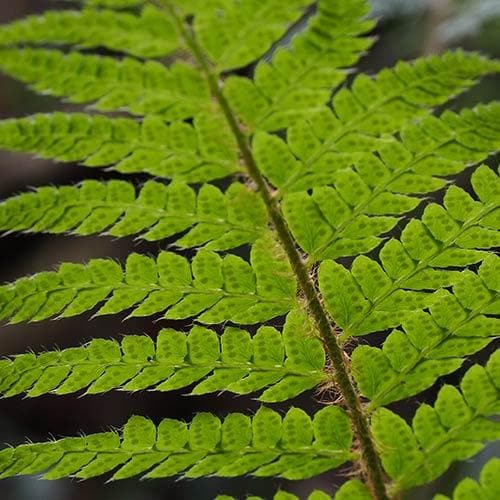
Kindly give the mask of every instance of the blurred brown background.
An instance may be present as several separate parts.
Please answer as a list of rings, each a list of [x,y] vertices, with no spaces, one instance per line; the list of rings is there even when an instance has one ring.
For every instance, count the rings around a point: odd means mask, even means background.
[[[146,393],[130,394],[115,392],[101,396],[81,398],[77,396],[50,396],[29,400],[18,397],[0,401],[0,443],[21,444],[27,436],[32,441],[44,440],[48,437],[97,432],[122,425],[132,413],[149,416],[157,422],[163,417],[191,419],[197,411],[211,411],[222,416],[230,411],[253,411],[260,405],[251,399],[223,395],[216,397],[188,397],[179,393]],[[376,33],[380,38],[375,48],[360,64],[362,70],[372,73],[402,58],[408,59],[454,46],[460,46],[500,57],[500,2],[496,0],[374,0],[375,15],[381,19]],[[169,479],[152,482],[126,481],[105,485],[102,478],[83,482],[68,480],[50,482],[28,477],[17,478],[1,481],[0,494],[1,500],[125,500],[212,499],[220,492],[242,497],[250,493],[272,498],[272,493],[281,488],[305,497],[315,487],[331,492],[346,479],[340,474],[325,474],[313,480],[296,483],[283,480],[246,478],[230,480],[212,478],[194,481]],[[63,261],[83,262],[91,258],[107,256],[123,259],[132,250],[155,255],[163,245],[139,243],[125,239],[17,235],[0,238],[0,282],[10,281],[24,275],[51,268]],[[95,337],[118,337],[123,334],[145,332],[154,336],[161,326],[189,327],[187,323],[166,324],[137,319],[122,322],[117,317],[88,320],[89,316],[31,325],[5,326],[0,329],[0,355],[19,354],[28,348],[34,351],[79,345]],[[32,186],[72,183],[92,176],[104,180],[118,175],[71,165],[60,165],[19,155],[0,153],[0,199]],[[0,75],[0,118],[19,117],[36,112],[71,108],[49,97],[37,96],[13,80]],[[458,477],[464,473],[477,474],[478,467],[496,450],[491,446],[470,463],[455,466],[442,480],[407,495],[411,499],[428,499],[437,491],[449,492]],[[49,8],[69,8],[68,2],[41,0],[2,0],[0,4],[0,24]],[[500,97],[500,78],[491,77],[452,105],[454,109]],[[401,413],[412,415],[419,402],[433,398],[433,390],[397,408]],[[307,394],[292,403],[311,412],[320,407],[313,394]],[[455,383],[459,376],[453,375],[447,379]],[[461,183],[467,186],[465,177]]]

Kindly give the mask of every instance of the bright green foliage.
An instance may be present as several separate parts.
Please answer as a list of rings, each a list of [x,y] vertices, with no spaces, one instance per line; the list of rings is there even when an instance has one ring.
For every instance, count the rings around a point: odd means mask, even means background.
[[[309,21],[307,28],[301,33],[294,37],[289,46],[277,48],[270,61],[260,61],[256,67],[254,80],[236,76],[229,77],[226,83],[225,92],[230,103],[251,130],[274,130],[290,126],[298,120],[310,118],[324,109],[324,105],[330,100],[331,89],[344,82],[347,72],[345,68],[356,63],[364,49],[370,48],[372,41],[369,37],[360,38],[359,34],[369,31],[373,26],[373,21],[361,18],[369,11],[365,0],[332,0],[319,2],[317,13]],[[283,8],[283,2],[276,8],[276,13]],[[274,2],[260,2],[270,6]]]
[[[279,491],[274,495],[272,500],[299,500],[299,497],[293,494],[289,493],[285,491]],[[333,498],[322,491],[316,490],[307,496],[307,500],[330,500]],[[220,495],[216,497],[216,500],[236,500],[235,498],[230,496],[224,495]],[[266,500],[261,497],[252,495],[245,497],[245,500]]]
[[[407,103],[407,88],[397,75],[397,70],[382,70],[378,78],[389,88],[380,89],[378,101],[372,97],[356,98],[347,90],[338,91],[333,103],[337,116],[327,108],[309,121],[300,121],[287,130],[287,143],[265,133],[258,134],[255,146],[259,166],[274,185],[284,193],[332,184],[332,175],[355,164],[355,171],[360,170],[361,180],[369,186],[375,177],[390,184],[404,173],[451,175],[464,168],[463,163],[478,162],[497,146],[499,140],[498,103],[464,111],[459,116],[447,111],[439,118],[426,116],[428,107],[444,101],[473,84],[465,78],[474,78],[500,69],[499,63],[490,61],[475,55],[466,55],[460,52],[452,52],[440,57],[434,56],[427,60],[423,59],[413,65],[406,63],[396,66],[409,71],[408,83],[424,86],[415,72],[422,66],[436,67],[431,74],[432,78],[445,83],[450,76],[450,84],[437,93],[424,93],[420,104]],[[372,165],[363,167],[359,154],[379,150],[383,163],[377,167]],[[295,168],[285,164],[274,165],[271,160],[276,148],[280,148],[280,155],[296,159]],[[401,131],[402,143],[383,134],[393,134]],[[411,124],[419,115],[424,117],[419,125]],[[371,80],[364,76],[358,78],[368,85]],[[430,192],[421,185],[420,190],[408,192]],[[445,160],[441,162],[433,161],[434,155]],[[385,105],[395,112],[384,111]],[[376,173],[366,171],[376,168]],[[346,98],[348,103],[340,103]],[[354,112],[359,108],[359,116]]]
[[[184,248],[206,245],[209,249],[222,250],[253,242],[265,233],[267,222],[267,213],[261,200],[255,193],[239,183],[234,183],[223,193],[216,187],[210,184],[203,185],[197,193],[183,181],[174,181],[168,186],[155,181],[148,181],[137,191],[132,183],[121,181],[102,182],[87,180],[76,186],[42,187],[33,192],[19,195],[0,204],[0,231],[13,231],[46,232],[55,234],[67,232],[80,235],[107,234],[119,237],[138,234],[145,240],[154,241],[165,239],[190,230],[177,241],[177,245]]]
[[[399,239],[390,239],[379,251],[380,265],[377,261],[364,256],[358,256],[354,261],[350,271],[334,261],[324,261],[319,268],[319,283],[328,309],[337,323],[344,329],[344,335],[361,335],[382,330],[400,325],[407,312],[424,309],[436,299],[429,292],[454,284],[461,275],[456,269],[483,262],[491,253],[484,250],[499,246],[500,237],[498,216],[500,212],[500,182],[498,176],[489,167],[481,166],[472,174],[472,183],[480,201],[475,200],[463,190],[455,186],[449,188],[444,198],[444,207],[433,202],[426,207],[421,220],[413,219],[404,228]],[[488,287],[497,291],[497,283]]]
[[[320,490],[315,490],[307,496],[307,500],[370,500],[371,497],[368,491],[362,482],[356,479],[354,479],[346,482],[340,487],[334,497]],[[273,500],[299,500],[299,497],[285,491],[279,491],[273,496]],[[215,500],[236,500],[235,498],[225,495],[219,495]],[[254,496],[247,496],[245,500],[264,500],[262,497]]]
[[[189,182],[202,182],[223,177],[238,171],[236,144],[222,118],[206,113],[198,114],[192,126],[182,121],[168,125],[157,116],[148,116],[141,124],[129,118],[111,118],[99,115],[71,114],[55,113],[35,115],[29,118],[11,119],[0,122],[0,147],[14,151],[32,153],[43,158],[51,158],[65,162],[82,161],[87,167],[110,167],[118,172],[128,174],[145,172],[159,177],[180,179]]]
[[[472,111],[463,111],[460,116],[447,111],[439,119],[429,116],[418,123],[405,126],[401,132],[402,142],[389,137],[366,147],[354,145],[353,152],[326,153],[306,171],[281,140],[272,136],[257,136],[256,149],[268,151],[260,162],[270,167],[281,164],[282,172],[268,171],[268,175],[282,188],[290,179],[299,183],[291,189],[297,191],[284,196],[284,211],[292,232],[303,249],[315,259],[334,258],[369,252],[382,241],[380,236],[392,230],[403,214],[416,208],[422,201],[421,196],[444,187],[449,181],[442,177],[458,174],[470,164],[479,162],[500,147],[500,106],[494,104],[490,106],[479,106]],[[358,151],[363,149],[376,149],[381,157]],[[277,164],[273,155],[285,157]],[[313,186],[311,194],[303,190]],[[481,172],[475,177],[487,176]]]
[[[253,418],[237,413],[229,415],[222,422],[216,416],[206,413],[197,414],[189,425],[177,420],[165,419],[157,426],[147,418],[135,416],[128,421],[121,434],[110,432],[37,444],[27,444],[0,452],[0,477],[8,477],[16,475],[45,473],[43,478],[56,479],[71,475],[77,478],[85,479],[115,471],[111,479],[123,479],[140,475],[146,478],[162,478],[184,473],[184,477],[193,478],[211,475],[230,477],[250,473],[258,477],[279,476],[288,479],[304,479],[331,469],[354,457],[349,450],[352,439],[348,419],[345,413],[337,407],[327,407],[317,412],[313,419],[300,409],[292,407],[283,418],[275,411],[263,406]],[[342,442],[331,438],[335,433],[342,433]]]
[[[168,55],[180,47],[181,42],[174,23],[162,11],[151,6],[146,6],[140,15],[102,10],[64,11],[50,11],[38,16],[31,16],[23,20],[17,21],[0,28],[0,46],[6,47],[16,45],[74,45],[83,49],[101,47],[120,52],[124,52],[139,57],[158,57]]]
[[[469,478],[463,479],[454,489],[452,497],[448,497],[444,495],[436,495],[433,500],[467,500],[475,498],[483,500],[495,500],[499,498],[500,494],[500,486],[498,480],[500,473],[500,459],[494,457],[485,465],[481,472],[479,483]]]
[[[354,350],[352,357],[354,374],[360,390],[363,395],[371,400],[371,406],[376,407],[417,394],[435,383],[438,377],[454,371],[462,364],[464,358],[484,348],[500,333],[500,320],[492,316],[498,312],[499,295],[500,289],[494,278],[500,274],[500,262],[498,257],[491,255],[479,268],[478,274],[466,270],[450,291],[440,290],[429,308],[429,312],[417,311],[409,313],[402,322],[402,329],[393,330],[384,343],[382,348],[359,346]]]
[[[195,18],[194,28],[197,34],[201,46],[221,71],[225,71],[245,66],[264,54],[276,40],[280,39],[285,33],[288,27],[300,18],[305,8],[310,4],[310,0],[289,0],[285,3],[279,0],[268,0],[264,2],[257,0],[243,0],[236,2],[219,1],[219,9],[210,10],[206,9],[199,13]],[[217,30],[212,29],[217,24]]]
[[[342,485],[335,495],[334,500],[370,500],[371,496],[368,490],[364,484],[359,480],[355,479],[351,479]]]
[[[456,51],[420,59],[413,63],[400,62],[392,69],[385,69],[372,79],[362,74],[354,80],[351,90],[344,88],[337,92],[332,100],[333,112],[326,108],[318,115],[291,127],[287,132],[289,146],[305,165],[308,170],[313,168],[317,169],[340,153],[351,153],[370,151],[380,143],[374,139],[385,134],[394,134],[419,117],[428,115],[429,108],[441,104],[473,85],[476,78],[500,70],[500,63],[488,60],[475,54],[467,54],[460,51]],[[450,133],[450,126],[437,129],[431,127],[436,120],[429,119],[421,132],[422,137],[426,137],[425,129],[433,135],[436,131],[435,139],[439,140],[440,135]],[[297,179],[291,178],[281,189],[291,191],[291,181],[295,183]],[[442,120],[456,122],[453,114],[443,116]],[[416,147],[416,141],[410,139],[411,151]],[[496,129],[498,129],[498,121],[491,117]],[[428,138],[425,142],[430,146],[431,142]],[[490,126],[489,119],[485,125]]]
[[[447,470],[451,463],[457,460],[466,460],[479,452],[487,441],[500,439],[500,423],[490,417],[500,412],[500,352],[496,351],[490,358],[485,368],[474,364],[461,379],[460,390],[448,384],[442,387],[433,406],[424,404],[419,407],[413,418],[411,427],[400,417],[387,409],[378,409],[372,419],[372,429],[380,451],[385,470],[394,482],[392,489],[395,492],[431,481]]]
[[[500,72],[500,62],[459,50],[396,65],[373,76],[358,74],[346,85],[346,77],[373,42],[368,0],[81,0],[81,10],[51,11],[0,27],[0,69],[40,93],[65,99],[73,110],[0,121],[0,148],[131,175],[127,179],[83,180],[75,185],[38,187],[0,202],[0,232],[122,236],[157,242],[157,256],[131,253],[122,265],[108,258],[72,263],[0,286],[0,319],[11,324],[84,314],[153,317],[162,322],[157,336],[127,335],[117,341],[96,336],[85,346],[0,358],[0,395],[34,397],[53,394],[184,390],[192,395],[226,392],[256,397],[263,403],[284,402],[313,389],[332,400],[312,418],[294,406],[283,415],[263,406],[253,418],[234,412],[222,419],[209,413],[198,414],[190,424],[166,418],[157,426],[145,417],[132,417],[122,430],[0,450],[0,477],[44,473],[49,480],[69,476],[84,479],[105,474],[117,479],[141,476],[149,478],[253,475],[297,480],[313,477],[352,460],[357,476],[329,494],[314,490],[307,500],[384,500],[440,476],[455,461],[468,459],[499,436],[500,355],[496,350],[485,367],[473,365],[458,386],[442,385],[434,405],[421,404],[410,425],[384,406],[417,395],[466,363],[467,358],[489,346],[499,333],[500,259],[494,253],[500,246],[500,181],[489,157],[500,150],[500,103],[479,104],[471,110],[433,112],[486,75]],[[497,460],[484,470],[480,484],[468,479],[456,488],[456,500],[497,499]],[[297,500],[296,495],[279,490],[273,500]],[[379,334],[362,345],[353,345],[357,336]],[[185,320],[174,330],[164,320]]]
[[[176,390],[199,382],[192,390],[191,394],[197,395],[226,390],[238,394],[247,394],[262,390],[261,401],[274,402],[287,400],[324,381],[325,356],[321,344],[301,313],[295,312],[289,314],[282,333],[270,326],[260,327],[252,338],[246,330],[232,327],[226,328],[220,338],[214,331],[197,325],[188,333],[163,328],[155,343],[149,336],[131,335],[123,337],[120,343],[113,340],[94,339],[87,346],[37,354],[24,354],[0,361],[0,392],[5,398],[24,393],[29,397],[37,397],[50,392],[61,395],[86,389],[86,394],[97,394],[119,388],[128,391],[151,389],[162,391]]]
[[[95,109],[101,111],[110,111],[123,110],[139,116],[156,115],[168,121],[190,118],[211,107],[209,89],[203,77],[191,66],[182,62],[176,62],[168,68],[155,61],[142,62],[135,59],[126,57],[120,60],[110,57],[82,54],[78,52],[64,53],[60,51],[34,48],[5,48],[0,50],[0,68],[6,73],[30,85],[34,90],[66,99],[70,102],[80,104],[92,103]]]
[[[12,284],[0,287],[0,317],[15,323],[26,321],[39,321],[54,317],[65,318],[81,314],[104,302],[95,315],[115,314],[133,308],[130,317],[149,316],[167,311],[164,318],[181,319],[199,315],[197,320],[208,325],[229,321],[242,324],[255,324],[284,314],[294,308],[296,285],[287,262],[282,257],[281,249],[270,239],[256,241],[252,249],[251,264],[233,255],[226,255],[223,259],[213,252],[206,250],[200,251],[190,263],[187,259],[171,252],[161,252],[156,259],[137,254],[130,254],[124,269],[111,259],[93,259],[87,265],[63,263],[57,271],[40,273],[28,278],[22,278]]]

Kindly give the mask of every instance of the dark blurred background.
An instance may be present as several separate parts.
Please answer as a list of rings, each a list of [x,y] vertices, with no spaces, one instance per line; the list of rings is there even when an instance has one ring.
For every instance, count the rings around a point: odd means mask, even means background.
[[[188,397],[179,393],[146,393],[130,394],[117,392],[81,398],[77,395],[60,397],[48,396],[31,400],[18,397],[0,401],[0,443],[21,444],[27,437],[32,441],[77,434],[82,431],[92,433],[123,425],[131,414],[147,415],[157,422],[164,417],[190,419],[197,411],[211,411],[221,416],[231,411],[254,412],[260,405],[251,399],[223,395],[216,397]],[[500,0],[373,0],[374,15],[381,19],[375,33],[379,38],[374,50],[360,62],[359,69],[372,73],[401,59],[408,59],[458,46],[500,57]],[[143,482],[131,480],[107,484],[100,478],[84,482],[65,480],[50,482],[31,477],[17,478],[1,481],[0,500],[125,500],[212,499],[220,492],[242,497],[250,493],[270,498],[277,489],[285,489],[304,498],[315,487],[332,493],[347,478],[342,470],[336,474],[328,473],[312,480],[295,483],[283,480],[247,478],[231,480],[213,478],[193,481],[171,479]],[[14,235],[0,239],[0,282],[10,281],[27,274],[49,269],[64,261],[84,262],[91,258],[107,256],[123,259],[132,250],[156,255],[162,244],[137,243],[130,239],[114,240],[110,238]],[[1,356],[22,353],[28,348],[34,351],[80,345],[95,337],[119,337],[124,334],[146,332],[154,337],[161,326],[190,327],[185,323],[167,324],[138,319],[122,322],[117,317],[88,320],[89,314],[79,318],[29,325],[5,326],[0,329],[0,352]],[[0,198],[4,198],[34,185],[73,183],[92,176],[104,180],[118,175],[71,165],[60,165],[19,155],[0,153]],[[72,108],[49,97],[37,96],[13,80],[0,75],[0,118],[19,117],[38,112]],[[436,492],[450,492],[460,475],[471,474],[476,477],[482,464],[497,451],[492,444],[470,462],[454,466],[444,477],[430,485],[407,494],[408,499],[429,499]],[[49,8],[69,8],[68,3],[46,0],[2,0],[0,4],[0,24]],[[454,109],[484,101],[500,98],[500,78],[490,77],[451,105]],[[394,406],[398,412],[410,417],[421,402],[435,399],[434,389],[409,402]],[[320,407],[320,401],[310,392],[292,403],[311,412]],[[455,384],[464,369],[446,379]],[[482,353],[475,360],[486,359]]]

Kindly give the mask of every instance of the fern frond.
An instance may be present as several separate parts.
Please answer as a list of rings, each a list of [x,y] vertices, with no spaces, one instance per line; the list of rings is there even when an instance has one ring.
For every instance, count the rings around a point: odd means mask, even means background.
[[[72,45],[82,49],[102,47],[115,51],[127,53],[139,57],[159,57],[168,55],[181,47],[181,42],[174,22],[166,16],[164,12],[152,6],[146,6],[139,15],[126,12],[86,9],[79,11],[48,11],[40,15],[34,15],[26,18],[0,27],[0,47],[9,47],[17,45],[29,46],[34,45]]]
[[[491,458],[485,465],[481,471],[479,483],[469,478],[462,479],[454,490],[451,498],[441,494],[434,496],[433,500],[460,500],[475,499],[494,500],[500,496],[500,489],[498,481],[500,474],[500,458]]]
[[[125,426],[121,434],[110,432],[37,444],[28,444],[0,451],[0,477],[44,473],[44,479],[55,479],[70,476],[86,479],[116,470],[111,479],[116,480],[140,475],[149,479],[173,476],[184,472],[183,477],[190,478],[211,475],[233,477],[250,473],[258,477],[278,476],[294,480],[307,478],[332,469],[356,456],[350,450],[352,438],[348,417],[340,408],[332,406],[318,411],[312,420],[305,412],[297,408],[290,409],[282,420],[278,413],[264,406],[251,418],[239,413],[229,414],[222,423],[215,415],[207,413],[197,414],[189,425],[177,420],[165,419],[156,427],[152,421],[143,417],[133,416]]]
[[[500,334],[500,320],[492,316],[498,312],[499,295],[500,289],[494,278],[500,274],[500,259],[492,254],[481,266],[477,274],[467,270],[453,287],[452,291],[442,290],[435,294],[428,313],[420,311],[406,313],[402,323],[402,330],[394,330],[386,339],[382,349],[368,346],[357,346],[352,355],[352,367],[360,392],[371,400],[370,408],[376,408],[417,394],[433,385],[438,378],[454,371],[461,366],[464,357],[471,355],[485,347]]]
[[[0,147],[50,159],[112,169],[123,174],[147,173],[173,182],[84,181],[77,186],[43,187],[0,203],[0,231],[125,235],[196,249],[189,258],[164,250],[154,257],[132,253],[123,265],[111,259],[95,259],[85,264],[72,263],[0,286],[0,319],[12,323],[71,317],[91,311],[97,316],[115,314],[196,322],[187,333],[165,328],[155,337],[128,334],[119,341],[95,338],[85,346],[0,358],[0,396],[152,390],[165,391],[190,388],[194,395],[223,391],[255,395],[264,403],[283,402],[313,388],[335,389],[346,410],[331,404],[311,417],[293,406],[284,417],[264,406],[252,418],[236,412],[222,420],[209,413],[197,414],[190,424],[165,418],[158,426],[145,417],[132,417],[122,430],[0,450],[0,478],[45,473],[46,480],[72,476],[82,479],[108,474],[114,479],[247,475],[305,480],[352,460],[361,480],[348,481],[335,495],[336,500],[384,500],[440,476],[454,461],[468,459],[500,435],[500,354],[498,349],[485,365],[469,368],[458,387],[443,385],[433,406],[422,404],[410,424],[384,406],[414,395],[461,367],[466,357],[488,346],[497,333],[500,311],[499,258],[493,251],[500,246],[500,182],[496,170],[482,164],[471,175],[472,191],[453,186],[435,203],[425,198],[451,183],[451,178],[500,150],[500,103],[434,117],[434,109],[472,86],[482,76],[500,71],[500,62],[461,50],[399,64],[374,76],[361,75],[344,85],[349,69],[372,43],[367,0],[80,0],[81,11],[51,11],[0,27],[0,69],[40,91],[114,115],[56,113],[0,122]],[[348,338],[378,332],[382,344],[344,348]],[[248,244],[249,258],[216,253]],[[422,216],[402,225],[403,217],[425,200]],[[255,64],[252,78],[241,78],[235,70]],[[313,492],[308,500],[332,500],[328,493]],[[278,491],[274,500],[297,500],[294,495]],[[100,57],[87,50],[110,52]],[[270,320],[283,327],[262,326]]]
[[[429,115],[430,108],[444,103],[459,93],[471,87],[479,77],[500,71],[500,61],[493,61],[473,53],[457,51],[420,59],[412,63],[400,62],[392,69],[383,69],[374,79],[362,74],[356,78],[351,89],[343,88],[335,94],[332,102],[333,110],[326,108],[320,113],[313,114],[310,121],[301,121],[288,129],[287,134],[290,147],[304,165],[298,174],[306,174],[308,170],[321,168],[333,154],[371,151],[379,143],[375,140],[385,134],[394,134],[416,119]],[[447,137],[457,126],[454,114],[444,114],[442,126],[437,129],[434,121],[428,118],[419,134],[412,129],[413,135],[408,139],[410,152],[416,146],[418,151],[436,145],[441,139],[447,141]],[[498,131],[498,121],[488,117],[486,112],[486,126]],[[283,190],[289,189],[296,180],[293,175],[286,186],[278,186]],[[426,139],[423,145],[415,138],[415,134]],[[470,119],[470,112],[465,112],[465,118]],[[474,121],[479,121],[482,117],[478,116]],[[392,168],[399,168],[398,163]],[[430,138],[425,136],[430,132]],[[451,159],[457,159],[455,154]]]
[[[188,64],[178,61],[167,67],[155,61],[142,62],[127,57],[120,60],[110,57],[91,55],[74,52],[67,54],[60,51],[33,48],[19,49],[0,49],[0,69],[5,73],[29,85],[37,92],[65,98],[70,102],[80,104],[93,103],[94,108],[101,111],[112,111],[123,110],[139,116],[153,114],[169,121],[181,120],[194,117],[202,111],[209,111],[211,107],[210,96],[207,84],[198,71]]]
[[[317,260],[356,255],[370,251],[379,244],[381,235],[391,230],[403,214],[416,208],[422,201],[422,195],[438,190],[449,182],[446,176],[458,174],[471,164],[476,164],[500,148],[500,106],[495,104],[488,106],[481,106],[458,116],[446,111],[440,119],[429,117],[418,123],[405,127],[401,134],[402,142],[387,138],[376,146],[380,157],[367,153],[342,153],[327,156],[307,173],[279,138],[257,136],[256,147],[262,165],[266,165],[266,172],[273,182],[283,188],[290,178],[296,177],[297,182],[290,193],[284,195],[283,209],[293,234],[304,250]],[[282,164],[277,163],[274,154],[282,157]],[[309,193],[305,191],[316,185]]]
[[[365,485],[359,479],[352,479],[345,482],[337,491],[334,497],[323,491],[315,490],[307,496],[307,500],[371,500],[371,496]],[[282,490],[278,492],[273,496],[273,500],[299,500],[299,497],[295,495]],[[219,495],[215,500],[236,500],[234,497],[223,495]],[[253,496],[247,496],[246,500],[264,500],[264,498]]]
[[[27,118],[0,121],[0,148],[13,151],[31,153],[44,158],[51,158],[65,162],[82,161],[87,167],[108,167],[125,174],[143,172],[160,177],[181,179],[187,182],[202,182],[228,176],[239,171],[236,143],[222,117],[216,114],[199,113],[191,126],[183,121],[167,125],[160,117],[148,116],[140,123],[128,118],[113,118],[97,115],[55,113],[35,115]]]
[[[256,67],[254,80],[237,76],[231,76],[226,80],[224,90],[229,102],[250,130],[263,130],[270,131],[288,127],[299,120],[306,119],[323,110],[330,98],[332,90],[344,81],[348,72],[345,68],[354,65],[365,50],[371,46],[373,39],[359,36],[372,29],[374,22],[365,18],[370,8],[366,0],[358,0],[346,2],[337,0],[320,0],[317,7],[317,12],[310,20],[305,30],[293,38],[289,47],[277,48],[270,61],[260,61]]]
[[[242,0],[238,2],[220,2],[217,9],[202,9],[195,13],[194,30],[201,46],[215,64],[219,71],[225,71],[248,65],[260,57],[277,41],[285,34],[289,27],[295,23],[304,13],[306,7],[311,4],[311,0],[289,0],[285,3],[279,0],[268,0],[264,2],[257,0]]]
[[[421,405],[415,414],[411,427],[400,417],[387,409],[379,409],[372,417],[372,429],[380,451],[383,465],[387,473],[394,482],[391,489],[394,493],[428,482],[443,474],[454,461],[467,459],[473,456],[483,448],[485,442],[500,439],[500,423],[490,417],[500,412],[500,351],[492,354],[485,368],[478,365],[471,367],[464,376],[460,384],[460,391],[452,386],[446,385],[441,388],[433,407],[427,404]]]
[[[319,490],[315,490],[306,497],[303,497],[303,499],[312,500],[332,500],[332,497],[324,492]],[[298,496],[282,490],[276,493],[272,498],[272,500],[300,500]],[[215,500],[237,500],[236,498],[231,496],[225,495],[218,495]],[[265,500],[264,498],[259,496],[252,495],[246,497],[246,500]]]
[[[404,318],[404,312],[423,309],[432,303],[433,296],[429,293],[441,288],[453,285],[461,274],[454,269],[482,262],[492,254],[485,250],[499,245],[500,225],[498,219],[500,198],[499,193],[500,179],[489,167],[483,166],[474,171],[472,183],[481,201],[477,201],[460,188],[454,186],[445,194],[444,207],[435,203],[427,206],[421,220],[413,219],[404,229],[399,240],[391,239],[382,248],[379,255],[382,265],[364,255],[355,258],[350,271],[334,261],[324,261],[319,267],[319,283],[328,309],[337,324],[343,328],[345,336],[365,334],[398,326]],[[492,290],[496,290],[496,285],[491,285]]]
[[[469,164],[478,163],[489,154],[498,150],[500,131],[499,119],[500,111],[499,102],[486,105],[480,105],[471,110],[464,110],[458,115],[450,111],[444,112],[439,118],[427,116],[414,123],[415,115],[411,114],[398,122],[398,126],[384,130],[379,134],[358,131],[358,127],[367,122],[366,117],[343,130],[343,126],[333,138],[329,140],[329,134],[338,129],[329,110],[322,113],[322,121],[318,118],[309,123],[302,121],[287,130],[288,143],[275,136],[262,132],[257,134],[254,143],[254,152],[260,168],[269,180],[284,194],[340,183],[346,184],[344,169],[352,169],[349,180],[357,189],[347,188],[335,194],[346,199],[347,204],[352,206],[355,212],[367,210],[380,214],[384,203],[388,204],[390,211],[381,213],[401,213],[415,207],[415,200],[406,200],[403,195],[428,193],[443,186],[443,180],[438,178],[459,173]],[[394,131],[402,132],[400,141],[385,135]],[[375,158],[365,153],[378,150],[380,158]],[[488,62],[486,67],[492,72],[492,63],[500,69],[500,63]],[[377,110],[368,115],[375,120],[380,116]],[[357,203],[351,200],[356,190],[360,199]],[[346,120],[350,116],[346,111]]]
[[[191,263],[185,258],[170,252],[161,252],[156,259],[133,253],[128,258],[125,268],[110,259],[93,259],[86,265],[65,263],[57,271],[40,273],[28,278],[22,278],[13,283],[0,288],[0,318],[10,318],[11,324],[26,321],[38,321],[56,316],[63,318],[81,314],[104,302],[95,315],[115,314],[133,308],[130,317],[149,316],[167,311],[165,318],[180,319],[196,316],[199,322],[213,324],[229,321],[242,324],[254,324],[288,313],[296,303],[296,283],[287,261],[283,257],[281,248],[268,237],[257,241],[252,247],[250,263],[234,255],[227,255],[222,258],[216,253],[206,250],[199,251]]]
[[[137,234],[147,241],[158,241],[190,230],[176,241],[176,245],[184,248],[204,246],[213,250],[223,250],[254,242],[267,231],[267,213],[263,203],[256,193],[240,183],[232,183],[224,194],[217,187],[207,184],[203,185],[198,193],[181,181],[174,181],[168,186],[155,181],[147,181],[137,193],[134,184],[115,180],[107,182],[88,180],[77,186],[41,187],[30,193],[24,193],[0,203],[0,231],[13,232],[19,231],[57,233],[69,232],[76,235],[104,234],[120,237]]]
[[[339,489],[335,495],[334,500],[370,500],[372,497],[365,484],[358,479],[351,479],[343,484]]]
[[[243,395],[263,390],[259,400],[266,402],[276,402],[288,400],[326,381],[324,350],[306,316],[297,311],[289,313],[282,333],[270,326],[260,327],[252,338],[247,331],[236,328],[226,328],[220,339],[214,331],[200,326],[193,327],[189,333],[168,329],[161,330],[155,343],[149,336],[125,335],[120,343],[113,340],[93,339],[87,346],[37,354],[24,354],[0,361],[0,392],[5,398],[24,393],[29,397],[37,397],[47,393],[62,395],[87,389],[85,394],[97,394],[116,389],[131,391],[145,390],[168,391],[184,388],[196,383],[190,394],[197,395],[225,391]]]

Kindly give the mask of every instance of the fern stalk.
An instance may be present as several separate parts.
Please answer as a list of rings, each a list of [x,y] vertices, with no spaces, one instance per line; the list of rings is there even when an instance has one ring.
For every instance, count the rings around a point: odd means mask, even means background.
[[[310,278],[307,268],[296,246],[288,226],[267,182],[262,175],[244,134],[227,100],[221,91],[218,79],[212,71],[204,53],[190,29],[167,0],[151,0],[151,2],[166,10],[176,22],[180,33],[207,78],[212,95],[218,103],[236,139],[249,176],[255,182],[258,191],[262,197],[281,244],[285,251],[306,300],[307,304],[332,363],[335,373],[335,381],[347,405],[361,450],[361,460],[367,484],[376,500],[388,500],[383,471],[369,428],[367,417],[362,408],[361,402],[351,379],[349,369],[342,349],[338,341],[337,335],[319,298],[314,284]]]

